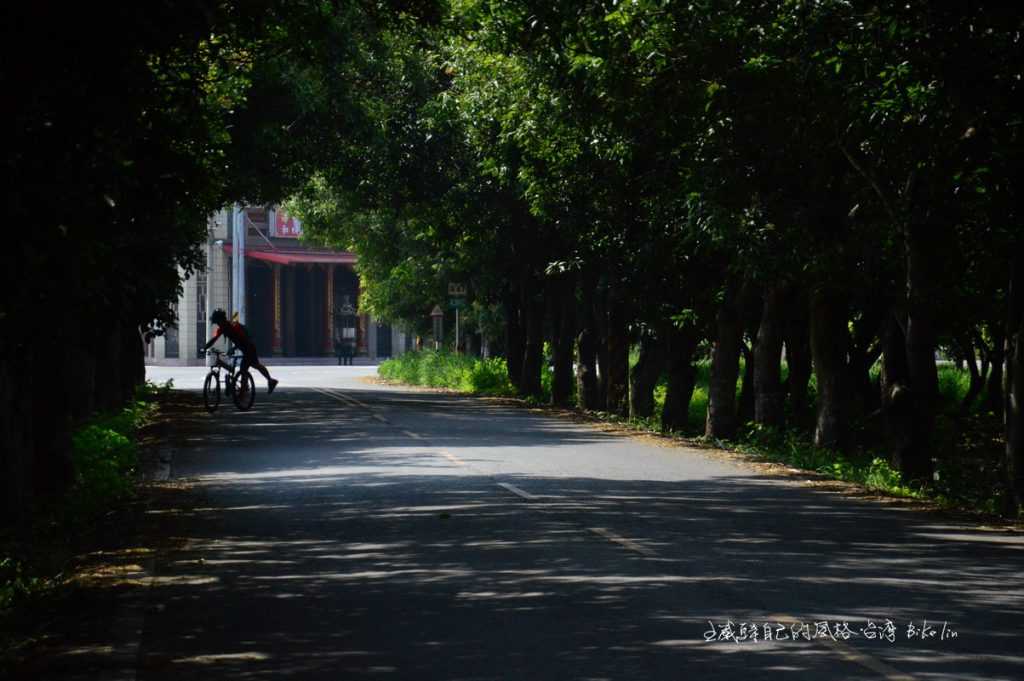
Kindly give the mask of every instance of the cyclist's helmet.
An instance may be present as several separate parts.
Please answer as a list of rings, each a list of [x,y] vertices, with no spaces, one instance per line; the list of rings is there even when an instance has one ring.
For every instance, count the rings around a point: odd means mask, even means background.
[[[227,316],[225,310],[218,308],[211,315],[210,320],[211,322],[219,325],[227,323]]]

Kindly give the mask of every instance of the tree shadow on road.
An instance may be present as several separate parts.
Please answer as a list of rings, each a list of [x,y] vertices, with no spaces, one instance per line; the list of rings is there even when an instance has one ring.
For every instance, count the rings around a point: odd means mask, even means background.
[[[153,590],[139,674],[144,679],[184,674],[209,678],[579,679],[758,678],[878,678],[866,665],[886,664],[921,678],[1016,679],[1024,659],[1018,636],[1024,609],[1021,580],[1024,546],[1019,537],[957,527],[934,517],[842,498],[753,474],[719,475],[697,480],[608,479],[597,477],[486,475],[439,455],[437,445],[486,447],[486,425],[441,428],[420,442],[369,418],[366,409],[343,409],[300,395],[282,401],[273,413],[195,422],[185,426],[181,470],[192,470],[207,502],[189,509],[155,508],[152,513],[176,515],[187,546],[164,557]],[[727,624],[765,625],[807,623],[812,634],[820,621],[848,622],[854,634],[841,656],[830,641],[704,641],[710,630],[720,637]],[[525,419],[523,427],[545,435],[549,449],[605,442],[611,436]],[[954,639],[909,640],[908,625],[923,626],[925,618],[939,632],[944,622],[959,635]],[[857,631],[889,620],[896,625],[894,641],[870,640]],[[513,484],[530,498],[517,497],[499,483]],[[296,417],[307,426],[292,431]]]

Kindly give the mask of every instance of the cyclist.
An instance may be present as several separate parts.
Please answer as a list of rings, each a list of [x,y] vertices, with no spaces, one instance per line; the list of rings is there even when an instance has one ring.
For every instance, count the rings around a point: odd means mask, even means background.
[[[240,367],[240,371],[245,371],[251,366],[260,372],[268,382],[268,394],[273,392],[278,383],[276,379],[272,378],[266,367],[260,362],[255,344],[250,338],[244,326],[236,320],[229,321],[224,309],[216,309],[210,317],[210,321],[218,326],[213,335],[203,349],[207,350],[223,335],[237,347],[242,353],[243,357]]]

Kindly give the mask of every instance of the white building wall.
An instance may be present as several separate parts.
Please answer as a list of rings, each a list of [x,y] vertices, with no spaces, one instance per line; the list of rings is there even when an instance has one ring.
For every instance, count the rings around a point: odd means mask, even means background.
[[[183,287],[183,294],[179,302],[178,317],[179,355],[182,365],[197,358],[196,318],[198,310],[197,287],[195,277],[184,280]]]

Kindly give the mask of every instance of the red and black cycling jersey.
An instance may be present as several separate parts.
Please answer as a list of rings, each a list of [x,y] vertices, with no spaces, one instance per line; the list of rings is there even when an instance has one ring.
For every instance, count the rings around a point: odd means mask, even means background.
[[[233,321],[223,325],[218,325],[208,346],[213,344],[222,334],[240,350],[244,352],[255,352],[255,347],[245,328],[240,322]]]

